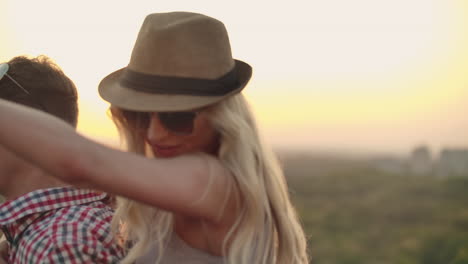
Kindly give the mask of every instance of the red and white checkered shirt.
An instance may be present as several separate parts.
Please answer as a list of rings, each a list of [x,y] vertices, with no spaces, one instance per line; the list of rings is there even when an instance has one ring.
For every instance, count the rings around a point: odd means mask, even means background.
[[[114,211],[108,206],[109,198],[106,194],[68,187],[60,187],[33,191],[16,199],[0,205],[0,226],[6,237],[10,247],[8,264],[21,264],[58,263],[62,264],[101,263],[117,263],[123,256],[123,251],[115,242],[110,231],[110,222]]]

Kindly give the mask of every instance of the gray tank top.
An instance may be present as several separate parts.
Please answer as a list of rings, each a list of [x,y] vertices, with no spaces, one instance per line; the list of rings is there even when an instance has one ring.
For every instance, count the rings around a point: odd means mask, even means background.
[[[194,248],[190,246],[185,242],[176,234],[174,233],[171,238],[166,249],[165,250],[160,264],[217,264],[223,264],[223,258],[218,256],[214,256],[200,250]],[[154,264],[159,254],[157,246],[154,243],[146,254],[141,257],[137,259],[136,264]]]

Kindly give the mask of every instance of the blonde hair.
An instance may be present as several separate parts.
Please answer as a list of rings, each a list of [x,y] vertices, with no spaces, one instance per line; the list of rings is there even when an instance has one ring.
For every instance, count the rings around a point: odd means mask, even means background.
[[[211,122],[220,135],[220,146],[218,158],[232,174],[240,195],[242,208],[239,216],[225,239],[224,246],[229,239],[229,248],[224,247],[225,253],[225,263],[232,264],[256,263],[263,264],[308,264],[308,257],[306,251],[306,240],[295,210],[291,204],[284,175],[274,154],[271,149],[266,147],[259,135],[254,118],[243,95],[239,94],[226,99],[210,108]],[[172,225],[173,217],[171,213],[119,197],[118,207],[113,222],[114,229],[119,227],[124,239],[135,242],[122,263],[131,263],[149,249],[150,244],[156,242],[161,253],[169,236],[172,232]],[[112,117],[127,145],[128,150],[140,154],[145,154],[145,146],[144,139],[138,131],[141,124],[137,116],[129,117],[125,110],[111,108]]]

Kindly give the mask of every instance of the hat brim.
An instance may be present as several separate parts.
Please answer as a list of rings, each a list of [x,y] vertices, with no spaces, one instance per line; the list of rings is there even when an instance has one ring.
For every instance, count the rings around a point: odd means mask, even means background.
[[[246,86],[250,79],[252,74],[252,67],[246,63],[239,60],[235,60],[235,69],[237,72],[239,86],[228,93],[220,96],[206,96],[186,95],[151,93],[139,91],[121,85],[120,78],[126,68],[123,68],[112,73],[107,76],[100,82],[98,90],[101,97],[112,105],[128,110],[149,112],[168,111],[185,111],[199,108],[213,104],[241,91]]]

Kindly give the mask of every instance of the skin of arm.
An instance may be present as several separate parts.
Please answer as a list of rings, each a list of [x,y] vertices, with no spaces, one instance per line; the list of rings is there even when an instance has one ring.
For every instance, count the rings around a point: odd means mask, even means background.
[[[93,188],[120,195],[157,207],[192,217],[202,218],[214,223],[219,223],[235,214],[235,205],[234,192],[227,190],[233,186],[233,179],[229,171],[222,166],[217,158],[204,154],[192,154],[164,160],[150,159],[142,156],[113,149],[103,146],[76,133],[73,128],[57,118],[29,108],[0,99],[0,123],[3,124],[0,130],[0,144],[19,156],[44,170],[52,175],[78,187]]]
[[[8,257],[8,242],[4,240],[0,242],[0,264],[7,263]]]

